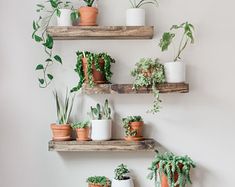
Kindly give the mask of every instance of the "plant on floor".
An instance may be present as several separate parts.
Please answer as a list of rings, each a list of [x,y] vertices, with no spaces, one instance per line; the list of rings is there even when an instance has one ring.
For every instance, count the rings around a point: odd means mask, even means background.
[[[90,124],[91,123],[87,120],[80,122],[76,122],[71,125],[73,129],[82,129],[89,128]]]
[[[156,113],[160,111],[160,103],[161,101],[159,97],[159,92],[156,87],[158,83],[163,83],[165,82],[165,78],[164,69],[163,65],[159,63],[159,59],[156,59],[155,61],[149,58],[145,59],[146,58],[142,58],[135,66],[135,67],[131,72],[131,74],[134,78],[133,89],[137,90],[142,87],[147,87],[147,88],[151,87],[155,100],[154,98],[153,106],[148,112],[155,114]]]
[[[175,38],[177,30],[182,30],[183,33],[181,38],[177,52],[174,56],[174,61],[177,61],[181,59],[182,52],[183,52],[189,43],[193,44],[194,42],[194,27],[191,23],[187,22],[186,22],[179,25],[173,25],[170,30],[169,32],[165,32],[162,37],[160,41],[159,45],[162,51],[164,51],[168,50],[168,47],[173,43],[173,39]]]
[[[148,178],[152,180],[154,177],[156,186],[159,186],[158,180],[158,176],[160,176],[160,180],[162,183],[162,179],[164,175],[166,180],[167,179],[169,187],[174,187],[178,185],[180,186],[178,187],[184,187],[188,184],[192,184],[190,177],[190,171],[191,169],[196,167],[195,163],[194,163],[190,157],[186,156],[177,156],[172,153],[165,153],[163,154],[157,154],[154,159],[149,169],[150,171],[151,169],[150,175],[149,173]]]
[[[125,130],[125,135],[128,136],[136,136],[137,132],[137,130],[134,130],[132,129],[130,124],[133,122],[143,122],[143,120],[141,116],[129,116],[127,117],[122,119],[123,126]]]
[[[87,180],[87,183],[91,185],[95,185],[103,187],[107,187],[111,186],[111,182],[107,177],[103,176],[91,176],[93,177],[89,177]]]
[[[99,103],[95,106],[97,107],[91,107],[90,110],[92,110],[88,113],[91,119],[94,120],[110,120],[111,118],[111,108],[109,107],[109,103],[107,99],[106,98],[104,105],[102,106],[101,107]]]
[[[157,6],[158,5],[158,1],[156,0],[137,0],[139,1],[133,0],[129,0],[130,4],[131,4],[132,8],[139,8],[145,5],[150,4]]]
[[[114,174],[115,172],[115,179],[118,180],[126,180],[130,178],[127,174],[128,174],[130,173],[126,165],[122,164],[121,164],[115,169]]]
[[[96,0],[83,0],[86,4],[88,7],[92,7],[95,1]]]

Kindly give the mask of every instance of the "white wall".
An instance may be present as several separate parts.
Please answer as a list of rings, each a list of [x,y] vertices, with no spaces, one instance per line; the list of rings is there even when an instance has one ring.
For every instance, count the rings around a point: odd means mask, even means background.
[[[196,44],[184,53],[184,60],[188,66],[188,81],[190,85],[190,94],[170,94],[162,95],[163,103],[163,108],[160,114],[152,115],[144,113],[153,100],[151,96],[127,95],[107,96],[111,100],[116,112],[115,137],[122,137],[120,118],[132,114],[142,114],[147,124],[145,134],[155,138],[169,150],[179,154],[188,154],[197,162],[198,167],[193,173],[193,187],[234,187],[234,174],[233,169],[235,161],[234,138],[235,129],[234,124],[235,119],[234,114],[235,105],[234,92],[235,69],[234,56],[235,29],[234,18],[234,10],[235,2],[231,0],[220,1],[208,0],[161,0],[159,9],[147,8],[148,24],[154,25],[157,31],[154,39],[146,41],[64,41],[56,42],[56,49],[64,59],[64,66],[54,68],[56,83],[48,89],[39,89],[36,78],[35,65],[42,62],[44,54],[40,47],[31,40],[31,24],[36,15],[34,11],[37,0],[11,1],[0,0],[0,65],[0,114],[1,118],[0,129],[0,187],[61,187],[86,186],[85,179],[91,175],[105,175],[112,177],[114,167],[121,163],[125,163],[131,168],[136,179],[136,187],[154,186],[152,182],[146,180],[147,169],[153,157],[153,153],[59,153],[47,151],[47,143],[51,136],[48,124],[56,120],[54,101],[51,90],[55,87],[60,90],[70,87],[76,83],[77,77],[73,70],[75,63],[75,51],[86,49],[93,51],[107,51],[118,61],[113,67],[114,74],[113,83],[123,83],[132,82],[129,72],[137,60],[141,57],[161,57],[163,61],[170,59],[170,53],[161,54],[157,45],[161,34],[173,24],[180,23],[187,20],[193,23],[197,29]],[[100,5],[100,25],[123,25],[125,21],[125,11],[128,7],[128,0],[101,0]],[[106,96],[78,96],[73,118],[80,119],[84,117],[88,107],[98,101],[103,101]]]

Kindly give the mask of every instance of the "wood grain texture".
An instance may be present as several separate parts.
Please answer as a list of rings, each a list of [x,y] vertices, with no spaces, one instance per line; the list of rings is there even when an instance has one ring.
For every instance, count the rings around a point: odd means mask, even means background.
[[[62,152],[67,151],[90,152],[98,151],[102,152],[107,151],[122,152],[126,152],[147,151],[151,151],[153,152],[157,150],[157,145],[160,145],[153,139],[145,139],[145,140],[133,142],[129,141],[121,140],[99,141],[79,141],[81,142],[75,141],[60,141],[62,142],[54,141],[50,141],[49,144],[49,151],[55,151]]]
[[[97,39],[102,40],[115,39],[113,40],[136,39],[152,39],[153,37],[154,31],[154,27],[152,26],[82,26],[62,27],[54,26],[52,27],[48,27],[47,32],[49,34],[56,40],[97,40]]]

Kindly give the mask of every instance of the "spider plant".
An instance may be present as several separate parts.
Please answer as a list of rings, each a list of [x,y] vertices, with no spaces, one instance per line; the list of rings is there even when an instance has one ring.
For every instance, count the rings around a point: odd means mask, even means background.
[[[158,1],[156,0],[137,0],[139,1],[135,0],[129,0],[130,4],[131,4],[132,8],[140,8],[145,5],[150,4],[157,6],[158,6]]]

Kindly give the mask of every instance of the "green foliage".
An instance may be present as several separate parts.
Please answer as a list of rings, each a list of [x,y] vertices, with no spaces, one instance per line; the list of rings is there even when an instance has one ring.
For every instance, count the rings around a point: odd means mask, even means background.
[[[188,184],[191,184],[190,173],[191,168],[195,168],[196,166],[195,164],[190,157],[186,156],[177,156],[172,153],[165,153],[163,154],[157,154],[154,159],[149,169],[151,171],[148,176],[148,177],[151,181],[154,177],[155,178],[155,182],[157,185],[157,179],[158,175],[162,176],[163,173],[167,177],[169,185],[169,187],[174,187],[178,185],[180,186],[178,187],[184,187]],[[176,172],[178,175],[178,180],[174,182],[174,176]]]
[[[115,172],[115,179],[118,180],[126,180],[130,178],[130,177],[126,175],[130,173],[126,165],[122,164],[121,164],[115,169],[114,174]]]
[[[88,7],[92,7],[93,4],[95,0],[83,0],[87,5]]]
[[[170,30],[170,32],[165,32],[162,37],[160,41],[159,46],[160,46],[162,51],[166,51],[173,41],[176,35],[176,31],[178,30],[182,30],[183,34],[179,44],[178,50],[175,56],[174,57],[174,61],[180,60],[181,59],[181,55],[182,53],[189,43],[193,44],[194,42],[194,26],[190,23],[186,22],[179,25],[173,25]]]
[[[136,130],[132,130],[130,124],[132,122],[143,122],[143,120],[141,116],[129,116],[127,117],[122,119],[123,126],[125,130],[125,135],[128,136],[136,136],[137,132]]]
[[[145,5],[150,4],[155,5],[153,6],[158,6],[158,1],[156,0],[138,0],[136,3],[136,0],[129,0],[130,4],[131,4],[132,8],[140,8]]]
[[[88,185],[89,184],[96,185],[100,185],[105,187],[107,186],[111,186],[111,182],[107,177],[103,176],[91,176],[93,177],[89,177],[87,180]]]
[[[115,63],[115,60],[110,56],[106,53],[101,53],[97,54],[86,51],[82,52],[78,51],[77,54],[77,61],[75,71],[78,74],[80,79],[78,85],[71,90],[71,92],[79,91],[85,81],[85,76],[82,63],[82,59],[85,58],[87,59],[87,67],[88,83],[90,87],[93,87],[94,86],[93,77],[93,65],[95,66],[96,70],[102,72],[102,74],[104,74],[106,80],[109,81],[110,81],[113,74],[111,71],[111,63]],[[104,60],[104,68],[101,68],[99,63],[101,59]]]
[[[100,120],[111,119],[111,108],[109,107],[109,103],[107,99],[106,99],[104,104],[102,107],[99,103],[95,106],[97,107],[92,107],[90,108],[91,110],[88,114],[92,120]]]
[[[135,66],[135,68],[131,71],[131,75],[135,78],[133,86],[134,87],[132,88],[137,90],[142,87],[151,87],[155,100],[154,98],[153,106],[148,112],[155,114],[156,113],[160,111],[160,103],[161,101],[159,97],[159,92],[156,87],[156,85],[160,83],[164,83],[165,81],[164,67],[163,65],[159,63],[159,59],[156,59],[155,61],[149,58],[148,59],[142,58]]]
[[[75,96],[76,95],[72,96],[70,94],[69,95],[67,90],[66,92],[66,96],[63,102],[61,98],[59,98],[57,91],[54,91],[54,94],[56,102],[57,113],[58,123],[61,124],[68,124],[69,119],[70,117],[73,106]]]
[[[90,126],[90,122],[88,120],[84,120],[86,121],[78,122],[74,123],[71,125],[73,129],[81,129],[88,128]]]

